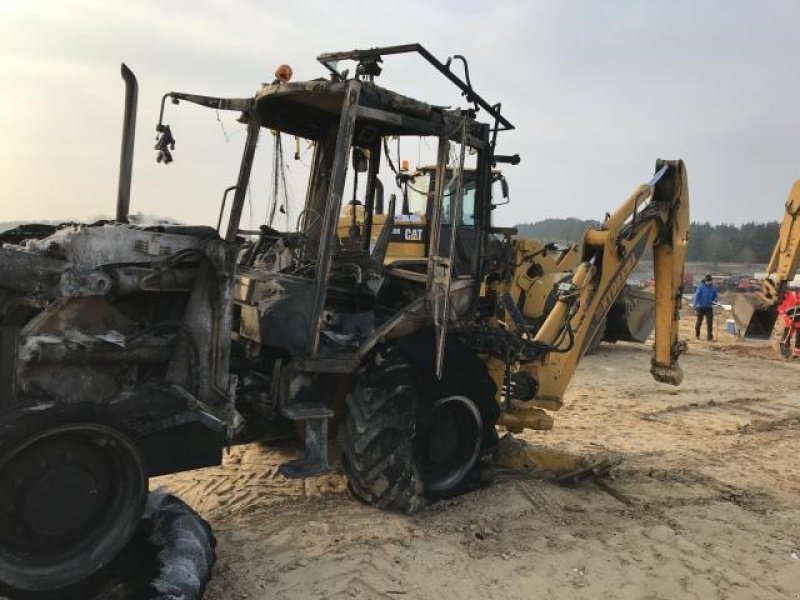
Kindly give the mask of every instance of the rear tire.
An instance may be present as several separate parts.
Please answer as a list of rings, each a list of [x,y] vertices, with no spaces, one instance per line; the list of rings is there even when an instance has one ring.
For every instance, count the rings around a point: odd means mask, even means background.
[[[357,384],[346,400],[348,412],[338,435],[343,453],[343,467],[352,492],[360,499],[381,508],[413,513],[429,502],[464,491],[465,483],[474,472],[480,455],[496,443],[497,435],[494,425],[500,410],[494,399],[495,388],[483,364],[471,351],[455,342],[449,342],[442,380],[435,379],[431,344],[423,339],[405,341],[378,352],[359,372]]]

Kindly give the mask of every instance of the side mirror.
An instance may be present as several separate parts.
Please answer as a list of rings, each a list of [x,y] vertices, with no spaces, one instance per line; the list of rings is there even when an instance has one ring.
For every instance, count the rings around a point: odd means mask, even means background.
[[[364,150],[358,147],[354,146],[352,149],[352,165],[354,170],[359,173],[365,173],[368,169],[368,159],[366,154]]]
[[[510,202],[509,195],[509,187],[508,183],[506,179],[502,173],[498,173],[493,176],[493,181],[499,181],[501,188],[502,195],[505,201],[499,203],[495,203],[491,204],[491,208],[493,211],[496,207],[505,205]]]

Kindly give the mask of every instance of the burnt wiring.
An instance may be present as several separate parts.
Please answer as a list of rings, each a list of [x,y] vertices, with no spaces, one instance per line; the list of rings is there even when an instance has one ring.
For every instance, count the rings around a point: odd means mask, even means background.
[[[400,179],[400,174],[399,170],[395,165],[392,160],[389,150],[388,143],[388,137],[383,137],[382,141],[383,143],[384,156],[391,170],[395,176],[395,181],[399,189],[402,191],[402,185]]]
[[[123,346],[107,341],[108,349],[113,352],[123,352],[133,347],[139,346],[147,342],[147,337],[159,331],[166,329],[175,330],[186,341],[189,352],[188,360],[189,364],[189,380],[191,384],[191,392],[196,398],[199,390],[198,381],[198,362],[199,350],[190,330],[182,321],[169,320],[154,324],[130,336],[125,337]],[[65,339],[64,342],[67,347],[75,347],[86,348],[85,344]]]
[[[575,340],[575,333],[572,328],[571,321],[575,311],[571,310],[567,315],[561,331],[553,344],[549,344],[532,340],[524,340],[525,347],[529,349],[536,356],[549,352],[556,353],[567,353],[573,349]],[[568,342],[566,346],[561,345],[566,335]]]
[[[388,142],[388,136],[382,137],[383,147],[383,153],[388,166],[395,176],[395,180],[396,184],[401,191],[404,191],[404,186],[409,187],[416,192],[427,196],[431,196],[431,192],[417,189],[408,183],[413,180],[414,176],[401,172],[395,164],[391,157]],[[461,130],[465,125],[465,121],[462,120],[453,130],[444,136],[449,139]],[[446,189],[450,189],[457,176],[457,172],[464,168],[462,164],[458,169],[453,169],[454,174],[446,185]],[[400,141],[400,135],[396,136],[397,142],[397,151],[396,149],[397,160],[400,161],[401,154]],[[453,189],[448,193],[444,193],[443,197],[451,196],[454,192]],[[457,55],[456,58],[464,58]]]
[[[221,132],[224,138],[226,143],[229,143],[229,137],[226,131],[223,123],[220,117],[219,111],[218,109],[215,111],[216,115],[216,119],[220,126]]]
[[[473,88],[471,82],[468,63],[466,58],[463,55],[457,54],[450,57],[446,60],[445,67],[450,71],[450,66],[453,60],[459,60],[463,65],[466,85],[469,91],[465,90],[462,91],[462,96],[464,96],[467,101],[472,103],[476,114],[479,110],[479,106],[474,94],[472,92]]]
[[[272,173],[270,201],[265,221],[270,227],[274,227],[276,215],[277,211],[285,216],[286,226],[288,226],[290,219],[289,208],[290,210],[290,203],[288,185],[286,175],[288,168],[285,162],[282,141],[282,134],[278,131],[274,132]]]
[[[642,225],[656,219],[663,220],[663,208],[662,204],[656,204],[651,201],[648,205],[641,209],[638,213],[634,210],[630,220],[620,227],[618,238],[630,241],[640,229]]]
[[[515,269],[530,261],[534,258],[540,255],[545,254],[548,250],[553,249],[546,246],[539,250],[530,254],[524,256],[519,263],[514,263],[509,261],[509,268]]]
[[[538,359],[544,354],[549,352],[564,353],[569,352],[574,347],[575,333],[570,323],[575,312],[570,311],[565,320],[563,328],[557,339],[557,343],[548,344],[531,339],[532,333],[526,326],[521,333],[516,333],[505,327],[491,327],[481,322],[470,330],[470,335],[476,339],[479,353],[486,353],[509,364],[520,361],[530,361]],[[560,342],[566,337],[568,341],[567,346],[561,346]]]
[[[148,288],[144,285],[164,273],[179,268],[193,268],[198,262],[207,261],[214,269],[215,266],[209,257],[201,250],[193,248],[186,248],[170,255],[158,262],[125,262],[102,265],[97,269],[114,279],[113,271],[118,268],[123,267],[145,267],[152,270],[152,272],[144,276],[140,283],[142,291],[165,291],[167,288]],[[198,257],[201,261],[195,261],[179,264],[179,261],[192,256]]]
[[[464,335],[468,337],[471,345],[478,354],[485,354],[501,361],[504,366],[504,401],[506,408],[510,410],[513,391],[513,369],[519,362],[532,362],[549,352],[564,353],[569,352],[574,347],[575,335],[570,323],[574,313],[571,310],[567,317],[562,331],[556,344],[546,344],[529,339],[531,333],[526,327],[522,333],[516,333],[505,327],[492,326],[482,321],[469,328]],[[566,346],[559,346],[564,337],[569,338]]]

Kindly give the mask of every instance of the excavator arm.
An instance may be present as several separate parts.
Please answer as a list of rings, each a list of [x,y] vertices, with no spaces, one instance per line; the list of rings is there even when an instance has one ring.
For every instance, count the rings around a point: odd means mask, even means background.
[[[540,409],[558,410],[563,394],[589,344],[625,285],[628,278],[648,248],[652,248],[654,261],[656,310],[655,341],[650,371],[657,381],[678,385],[683,380],[678,358],[684,348],[678,339],[679,312],[682,296],[683,270],[689,232],[689,203],[686,171],[683,162],[658,160],[655,174],[650,182],[642,185],[613,213],[608,215],[600,228],[588,230],[584,236],[581,260],[571,280],[558,285],[555,304],[536,331],[531,331],[524,322],[524,316],[509,302],[510,296],[505,294],[506,321],[526,340],[517,371],[505,376],[504,414],[499,421],[513,431],[524,428],[547,429],[552,427],[552,419]]]
[[[744,332],[745,337],[760,339],[770,339],[778,314],[778,308],[784,297],[788,283],[793,280],[800,264],[800,180],[796,180],[792,187],[785,205],[785,213],[779,232],[779,237],[773,250],[760,291],[753,294],[738,294],[733,300],[733,316],[740,330]]]

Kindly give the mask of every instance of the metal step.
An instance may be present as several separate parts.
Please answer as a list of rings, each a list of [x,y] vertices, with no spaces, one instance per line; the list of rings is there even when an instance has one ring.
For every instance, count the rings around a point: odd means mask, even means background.
[[[289,461],[280,465],[279,472],[287,478],[294,479],[330,473],[331,469],[328,460],[327,444],[328,440],[328,420],[334,416],[334,411],[324,406],[318,405],[297,405],[293,406],[283,407],[282,412],[289,419],[297,422],[301,421],[305,423],[305,452],[303,458]]]

